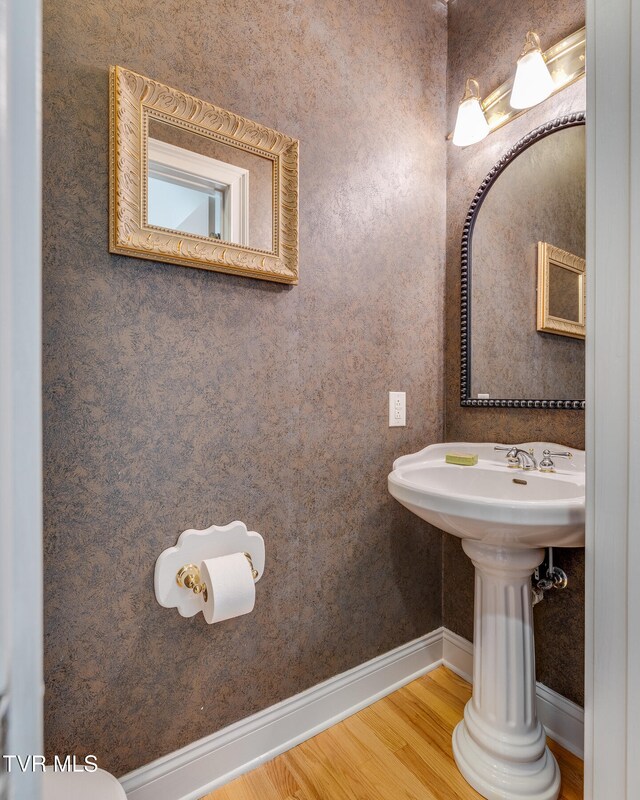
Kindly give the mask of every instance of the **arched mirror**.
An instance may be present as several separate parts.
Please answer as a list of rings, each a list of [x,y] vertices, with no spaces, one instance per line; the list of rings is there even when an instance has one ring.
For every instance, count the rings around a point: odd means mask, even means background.
[[[587,279],[585,261],[585,113],[578,113],[549,122],[527,135],[496,164],[477,192],[468,213],[462,241],[461,294],[461,402],[463,406],[483,406],[584,409],[585,288]]]

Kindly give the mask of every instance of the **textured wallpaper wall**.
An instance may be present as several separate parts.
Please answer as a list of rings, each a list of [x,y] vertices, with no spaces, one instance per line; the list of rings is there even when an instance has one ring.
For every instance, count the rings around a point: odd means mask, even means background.
[[[386,477],[394,458],[443,438],[446,14],[444,3],[415,0],[234,0],[136,0],[44,0],[44,308],[46,735],[48,752],[95,753],[101,766],[119,775],[441,625],[442,535],[423,524],[387,495]],[[108,66],[116,62],[301,139],[300,285],[294,288],[221,274],[112,256],[107,252]],[[157,606],[153,593],[154,560],[186,528],[226,523],[237,518],[264,534],[268,561],[253,614],[213,626]],[[408,427],[387,428],[387,391],[407,390]]]
[[[460,246],[463,224],[472,199],[488,172],[508,149],[531,130],[546,121],[574,111],[585,111],[585,84],[584,79],[533,109],[473,147],[459,149],[448,143],[447,188],[446,371],[446,438],[450,441],[490,441],[515,442],[543,440],[584,448],[584,413],[579,411],[552,411],[517,409],[462,408],[459,404],[460,338],[459,330]],[[543,50],[584,25],[584,0],[561,0],[552,4],[545,0],[515,0],[507,4],[498,0],[451,0],[448,5],[447,130],[453,130],[457,105],[467,77],[474,76],[486,95],[512,74],[527,30],[540,33]],[[551,594],[535,608],[537,679],[580,704],[583,698],[584,627],[584,551],[556,548],[555,560],[571,576],[568,589]],[[443,608],[445,625],[469,639],[473,637],[473,567],[455,537],[444,537]]]

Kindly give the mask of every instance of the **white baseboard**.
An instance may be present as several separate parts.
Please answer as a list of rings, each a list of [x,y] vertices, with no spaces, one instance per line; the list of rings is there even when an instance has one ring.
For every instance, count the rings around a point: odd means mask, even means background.
[[[584,755],[584,712],[582,708],[541,683],[537,683],[536,689],[538,717],[544,726],[549,737],[582,759]],[[473,659],[473,644],[445,628],[443,632],[443,663],[453,671],[472,683]]]
[[[462,637],[446,628],[443,628],[443,664],[471,684],[473,680],[473,644]]]
[[[138,769],[120,779],[129,800],[194,800],[322,731],[442,664],[443,628],[435,631],[341,674]]]
[[[539,718],[543,724],[549,737],[580,758],[584,759],[584,709],[541,683],[537,683],[537,709]]]
[[[120,779],[129,800],[194,800],[315,735],[442,664],[471,682],[473,659],[473,644],[443,627],[433,632],[367,662],[142,767]],[[538,712],[549,736],[582,758],[584,717],[582,709],[541,684],[537,684]]]

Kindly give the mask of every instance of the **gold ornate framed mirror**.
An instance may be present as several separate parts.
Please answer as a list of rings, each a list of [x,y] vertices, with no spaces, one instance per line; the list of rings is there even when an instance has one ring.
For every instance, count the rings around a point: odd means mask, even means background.
[[[112,253],[291,284],[298,282],[298,140],[116,65],[110,69],[110,199],[109,248]]]
[[[545,242],[538,242],[537,324],[537,331],[580,339],[584,339],[586,330],[585,313],[586,300],[585,259]]]

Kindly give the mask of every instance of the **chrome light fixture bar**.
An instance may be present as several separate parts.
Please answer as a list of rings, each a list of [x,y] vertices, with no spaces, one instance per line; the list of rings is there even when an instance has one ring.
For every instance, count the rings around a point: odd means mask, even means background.
[[[544,61],[553,81],[553,88],[550,97],[583,77],[585,73],[586,49],[586,31],[583,27],[565,38],[551,47],[542,54]],[[511,95],[514,83],[514,78],[510,78],[487,96],[480,103],[481,107],[489,127],[489,133],[494,131],[523,114],[528,109],[514,109],[511,105]],[[449,134],[448,139],[453,138],[453,134]]]

